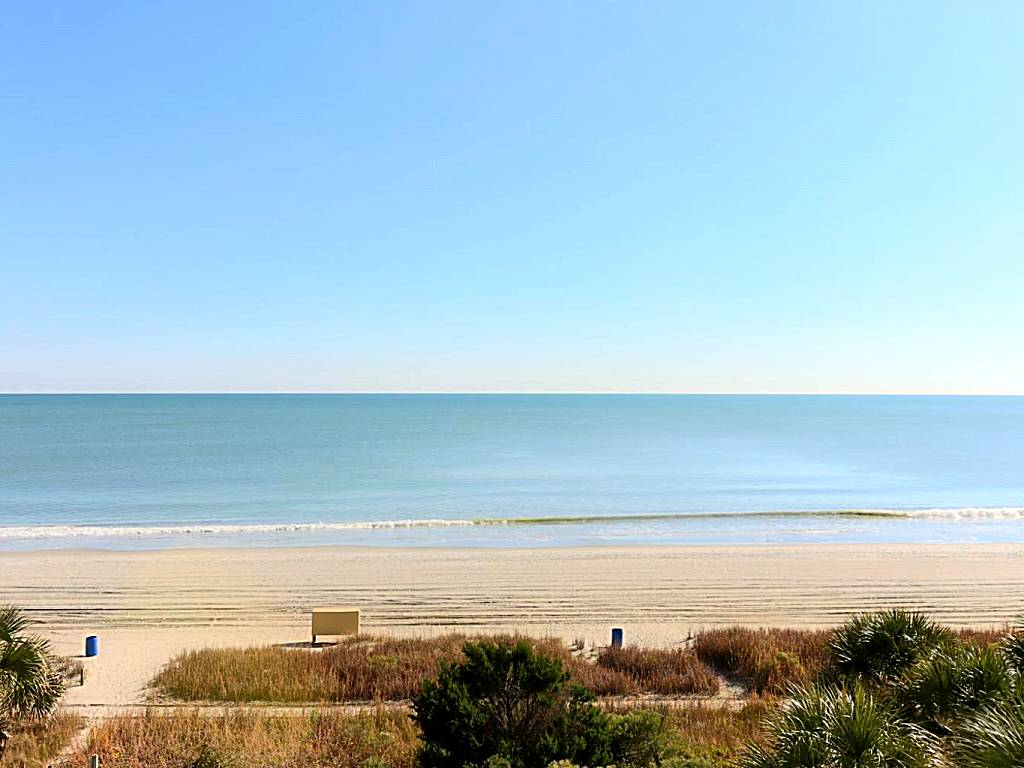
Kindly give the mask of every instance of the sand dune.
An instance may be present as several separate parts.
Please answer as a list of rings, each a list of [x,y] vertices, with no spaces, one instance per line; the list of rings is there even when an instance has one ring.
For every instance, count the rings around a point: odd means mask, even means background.
[[[177,650],[185,647],[296,641],[308,637],[308,610],[316,605],[355,604],[362,608],[367,631],[420,635],[451,631],[514,631],[604,641],[612,625],[625,627],[627,641],[672,646],[703,627],[739,623],[751,625],[822,626],[837,623],[852,612],[893,605],[924,609],[943,621],[966,625],[1002,624],[1024,610],[1024,546],[1002,545],[878,545],[535,549],[404,549],[352,548],[173,550],[153,552],[68,551],[0,554],[0,599],[25,606],[65,652],[79,652],[84,634],[101,634],[101,657],[90,661],[90,683],[70,696],[72,703],[129,703],[140,699],[146,679]]]

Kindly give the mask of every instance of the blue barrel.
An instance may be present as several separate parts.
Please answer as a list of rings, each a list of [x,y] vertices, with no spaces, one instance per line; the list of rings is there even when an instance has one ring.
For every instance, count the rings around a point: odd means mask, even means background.
[[[611,632],[611,644],[613,647],[617,647],[621,648],[623,645],[623,628],[613,628]]]
[[[98,655],[98,637],[94,635],[92,636],[87,636],[85,640],[85,657],[93,657]]]

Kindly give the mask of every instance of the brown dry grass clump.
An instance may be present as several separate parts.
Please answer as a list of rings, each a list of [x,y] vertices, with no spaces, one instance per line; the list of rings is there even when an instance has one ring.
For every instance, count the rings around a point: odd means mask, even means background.
[[[182,709],[165,715],[119,716],[103,722],[93,730],[87,743],[67,758],[61,768],[71,768],[87,764],[89,755],[99,754],[102,765],[124,768],[187,768],[191,766],[241,768],[413,768],[419,740],[416,728],[408,712],[381,709],[360,716],[326,712],[302,716],[277,716],[256,711],[227,710],[213,717],[194,710]],[[678,735],[687,753],[704,758],[693,765],[715,765],[736,755],[743,745],[761,738],[761,723],[774,705],[771,701],[754,701],[741,708],[702,705],[660,709],[668,728]],[[621,715],[631,710],[625,708],[615,709]]]
[[[457,634],[431,639],[360,638],[345,641],[321,652],[298,648],[262,647],[239,649],[206,649],[187,652],[175,658],[157,675],[152,684],[162,696],[187,701],[345,702],[350,701],[391,701],[411,699],[418,694],[423,682],[437,676],[443,663],[460,659],[462,645],[471,638]],[[562,661],[575,680],[600,695],[619,695],[637,692],[637,683],[617,670],[599,666],[573,655],[557,640],[530,640],[539,650]],[[517,637],[501,636],[485,638],[496,642],[513,642]]]
[[[250,711],[227,711],[216,718],[187,710],[180,710],[168,715],[122,716],[109,719],[93,730],[87,743],[62,764],[68,768],[87,765],[89,755],[99,754],[102,765],[124,768],[187,768],[191,766],[222,766],[226,768],[364,768],[370,766],[412,768],[418,741],[416,729],[407,713],[379,711],[362,715],[347,715],[327,712],[303,716],[277,716]]]
[[[720,687],[720,681],[716,674],[696,656],[692,650],[665,650],[637,647],[618,648],[609,647],[600,652],[596,666],[619,672],[632,681],[639,691],[668,695],[691,694],[715,695]]]
[[[763,725],[766,717],[776,709],[778,703],[771,699],[755,699],[738,709],[726,706],[707,705],[700,703],[695,706],[673,707],[666,710],[668,719],[673,729],[690,745],[705,748],[716,748],[728,754],[736,753],[748,744],[760,741],[763,735]]]
[[[825,669],[829,662],[827,641],[830,633],[824,630],[756,629],[733,627],[702,632],[696,638],[694,648],[699,659],[726,675],[743,680],[759,693],[784,693],[791,684],[807,683]]]
[[[49,765],[54,757],[59,754],[84,725],[84,720],[77,715],[57,714],[42,720],[20,723],[11,728],[11,738],[2,762],[4,766],[18,766],[22,768],[42,768]]]
[[[983,628],[961,628],[954,630],[957,637],[964,643],[980,648],[988,647],[999,643],[1011,629],[1007,626],[999,629]]]

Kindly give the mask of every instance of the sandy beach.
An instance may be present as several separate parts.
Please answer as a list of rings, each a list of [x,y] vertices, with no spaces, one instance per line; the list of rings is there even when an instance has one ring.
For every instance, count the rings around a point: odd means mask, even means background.
[[[366,631],[404,635],[504,631],[604,641],[611,626],[623,626],[628,641],[670,647],[703,627],[734,624],[810,627],[833,625],[853,612],[889,606],[924,609],[939,620],[961,625],[1000,625],[1024,611],[1024,546],[994,545],[879,545],[522,549],[417,549],[343,548],[116,551],[45,551],[0,554],[0,601],[23,605],[64,654],[80,654],[84,635],[100,635],[101,655],[87,661],[88,684],[69,693],[69,704],[131,704],[143,700],[146,681],[176,652],[192,647],[297,642],[308,639],[308,611],[315,606],[351,604],[361,607]]]

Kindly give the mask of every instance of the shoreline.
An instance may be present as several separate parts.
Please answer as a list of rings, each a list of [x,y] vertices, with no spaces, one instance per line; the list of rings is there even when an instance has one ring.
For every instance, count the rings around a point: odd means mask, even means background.
[[[772,551],[779,550],[849,550],[910,549],[919,550],[996,549],[1019,550],[1024,558],[1024,542],[994,541],[946,542],[942,541],[916,542],[889,541],[881,542],[801,542],[772,543],[758,542],[725,544],[687,543],[658,544],[642,543],[519,545],[458,545],[436,544],[411,545],[375,544],[316,544],[181,546],[127,548],[94,546],[23,549],[0,549],[0,560],[13,557],[107,555],[142,555],[224,553],[295,553],[328,551],[362,553],[372,552],[389,553],[439,552],[539,553],[564,552],[697,552],[710,553],[734,550]]]

